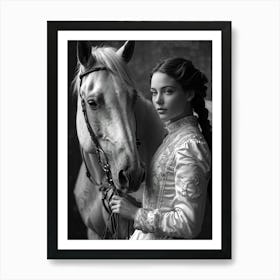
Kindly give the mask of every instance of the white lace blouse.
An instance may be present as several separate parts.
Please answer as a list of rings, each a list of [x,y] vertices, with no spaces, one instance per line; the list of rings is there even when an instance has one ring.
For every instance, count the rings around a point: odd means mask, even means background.
[[[185,239],[194,238],[199,234],[203,220],[207,193],[207,186],[209,181],[211,169],[211,155],[207,144],[203,136],[198,127],[197,117],[192,116],[188,116],[166,125],[168,134],[152,159],[151,165],[143,195],[143,208],[138,209],[134,222],[135,231],[130,239],[169,239],[176,238]]]

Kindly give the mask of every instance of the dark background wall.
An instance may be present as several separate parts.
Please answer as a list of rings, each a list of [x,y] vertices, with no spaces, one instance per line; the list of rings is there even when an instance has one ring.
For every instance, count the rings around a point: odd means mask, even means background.
[[[208,80],[207,99],[211,100],[212,94],[212,41],[136,41],[134,55],[129,63],[129,67],[135,81],[138,89],[149,99],[149,74],[158,61],[168,57],[179,56],[191,60],[195,66],[207,76]],[[75,125],[76,103],[76,97],[72,94],[71,82],[74,76],[77,64],[76,51],[76,41],[68,41],[68,104],[68,191],[68,239],[77,239],[86,238],[86,233],[85,228],[82,222],[75,203],[73,192],[75,182],[81,161]],[[121,47],[124,41],[91,41],[92,46],[98,46],[102,45],[111,46],[117,48]]]

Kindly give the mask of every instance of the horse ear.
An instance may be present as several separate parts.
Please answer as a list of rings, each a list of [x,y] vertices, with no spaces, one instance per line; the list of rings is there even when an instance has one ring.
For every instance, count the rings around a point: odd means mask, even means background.
[[[128,63],[132,57],[134,51],[135,41],[126,41],[124,45],[118,49],[117,54],[124,59],[125,62]]]
[[[86,66],[88,62],[91,55],[91,45],[86,41],[78,41],[77,46],[77,56],[80,63],[84,66]]]

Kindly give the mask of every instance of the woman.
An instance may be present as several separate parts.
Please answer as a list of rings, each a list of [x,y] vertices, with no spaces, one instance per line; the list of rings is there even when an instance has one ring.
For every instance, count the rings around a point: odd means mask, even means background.
[[[130,219],[134,220],[135,232],[130,239],[167,239],[178,238],[183,239],[196,238],[201,231],[207,195],[207,189],[211,172],[211,156],[209,146],[211,149],[211,128],[208,118],[208,112],[205,106],[206,87],[207,79],[200,71],[193,66],[192,62],[182,58],[170,58],[161,62],[153,69],[151,77],[151,92],[153,104],[161,119],[165,124],[168,133],[152,160],[143,195],[143,207],[139,208],[131,203],[124,197],[114,196],[111,203],[112,211]],[[194,116],[194,112],[197,114],[198,118]]]

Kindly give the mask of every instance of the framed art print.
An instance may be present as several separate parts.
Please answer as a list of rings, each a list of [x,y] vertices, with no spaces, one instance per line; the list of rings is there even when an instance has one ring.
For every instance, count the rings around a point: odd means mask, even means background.
[[[144,22],[48,21],[48,203],[48,259],[231,259],[231,22]],[[162,90],[151,84],[155,66],[169,58],[183,58],[184,66],[189,64],[192,70],[188,77],[197,81],[203,80],[203,85],[190,89],[190,102],[193,106],[191,118],[198,120],[197,129],[202,132],[206,130],[201,120],[203,114],[206,121],[209,139],[205,135],[198,142],[206,138],[208,145],[208,166],[197,150],[192,151],[200,161],[194,167],[201,170],[207,165],[207,179],[198,177],[190,184],[180,183],[187,175],[186,171],[176,175],[181,165],[176,162],[177,146],[172,144],[176,137],[170,137],[169,122],[158,122],[156,110],[162,120],[169,111],[163,106],[154,108],[152,104],[160,104],[155,95],[160,95]],[[114,202],[116,196],[122,201],[126,200],[134,206],[125,213],[118,214]],[[194,103],[198,91],[203,98]],[[129,210],[135,208],[134,221]],[[174,123],[181,126],[182,121],[173,119]],[[173,94],[166,90],[167,99]],[[205,179],[204,189],[199,183]],[[154,174],[154,169],[160,169],[159,174]]]

